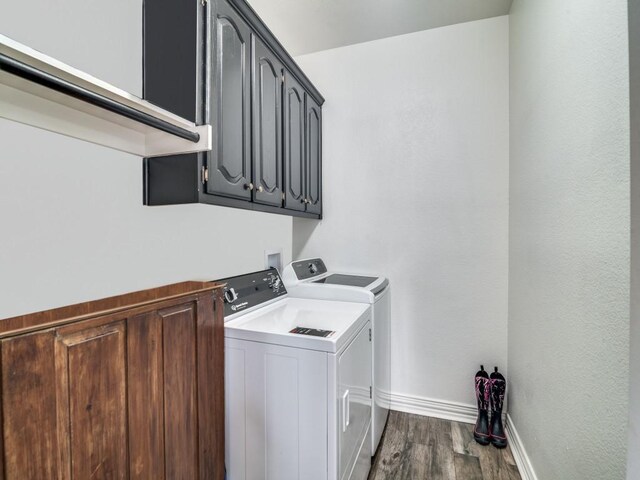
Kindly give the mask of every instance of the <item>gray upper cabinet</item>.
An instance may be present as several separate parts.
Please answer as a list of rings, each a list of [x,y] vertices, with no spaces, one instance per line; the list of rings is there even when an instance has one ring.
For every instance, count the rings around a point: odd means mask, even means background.
[[[322,108],[324,98],[245,0],[219,0],[180,2],[173,0],[143,0],[144,10],[143,96],[151,102],[198,123],[209,123],[212,128],[212,152],[149,158],[144,161],[144,203],[148,205],[203,203],[311,218],[322,218]]]
[[[322,119],[321,108],[309,95],[305,95],[306,113],[306,200],[307,212],[320,215],[322,211]]]
[[[281,206],[283,202],[283,150],[282,127],[282,77],[283,67],[281,63],[271,51],[260,39],[254,37],[253,60],[253,165],[254,202],[276,206]]]
[[[305,152],[305,120],[304,91],[300,85],[289,73],[285,71],[284,92],[284,98],[285,112],[284,117],[285,169],[285,208],[301,211],[306,211],[305,196],[306,183]]]
[[[210,76],[211,86],[211,112],[210,116],[213,126],[213,151],[207,155],[208,174],[207,192],[250,200],[252,183],[251,154],[251,30],[244,20],[224,1],[217,1],[212,21],[213,57],[211,61],[214,74]]]

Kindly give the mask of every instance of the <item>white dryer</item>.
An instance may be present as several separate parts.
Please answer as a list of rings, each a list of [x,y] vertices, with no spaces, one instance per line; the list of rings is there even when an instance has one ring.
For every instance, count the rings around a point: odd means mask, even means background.
[[[225,456],[228,480],[365,480],[369,473],[371,452],[368,434],[371,422],[371,352],[370,329],[371,310],[368,304],[362,304],[294,298],[289,297],[277,270],[273,269],[221,280],[225,284],[225,399],[226,435]]]
[[[389,280],[383,276],[346,274],[328,271],[324,261],[319,258],[294,261],[284,268],[282,278],[291,297],[363,303],[372,305],[372,333],[373,337],[372,362],[373,395],[371,400],[372,406],[371,446],[372,456],[376,452],[388,418],[390,390],[390,305],[391,298]]]

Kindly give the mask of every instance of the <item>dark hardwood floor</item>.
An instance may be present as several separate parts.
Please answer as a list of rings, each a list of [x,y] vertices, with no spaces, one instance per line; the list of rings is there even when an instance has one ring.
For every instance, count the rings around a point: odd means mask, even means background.
[[[473,425],[392,411],[391,410],[387,427],[368,480],[521,480],[511,452],[510,447],[500,450],[490,445],[482,447],[473,440]]]

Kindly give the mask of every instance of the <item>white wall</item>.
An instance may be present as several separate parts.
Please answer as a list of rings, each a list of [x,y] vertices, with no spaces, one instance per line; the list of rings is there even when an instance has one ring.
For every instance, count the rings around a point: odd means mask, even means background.
[[[322,256],[333,270],[368,271],[389,276],[392,284],[392,392],[473,404],[473,376],[481,363],[506,369],[508,172],[508,17],[499,17],[365,43],[307,55],[296,59],[327,99],[324,109],[324,221],[294,220],[294,257]]]
[[[627,475],[627,480],[637,480],[640,476],[640,413],[640,1],[629,1],[629,8],[630,86],[630,95],[631,115],[630,119],[631,147],[631,290],[630,381],[630,403],[629,408],[630,414]]]
[[[161,207],[143,207],[142,202],[142,159],[0,119],[0,318],[190,279],[212,279],[263,268],[264,248],[284,248],[284,261],[291,257],[292,221],[289,217],[202,205]],[[0,32],[136,94],[141,94],[142,74],[142,0],[116,0],[105,2],[94,0],[36,0],[3,2],[0,18]]]
[[[621,479],[625,477],[629,330],[629,85],[626,1],[576,0],[514,0],[510,21],[510,146],[509,367],[511,378],[509,411],[540,480]]]

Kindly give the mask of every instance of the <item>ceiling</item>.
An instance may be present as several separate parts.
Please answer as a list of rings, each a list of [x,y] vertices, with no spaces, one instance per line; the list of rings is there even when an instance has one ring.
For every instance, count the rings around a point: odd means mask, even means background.
[[[289,52],[294,56],[443,26],[508,14],[512,0],[248,0],[250,4]]]

